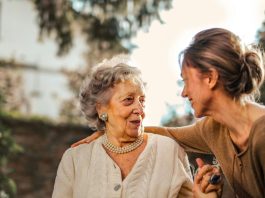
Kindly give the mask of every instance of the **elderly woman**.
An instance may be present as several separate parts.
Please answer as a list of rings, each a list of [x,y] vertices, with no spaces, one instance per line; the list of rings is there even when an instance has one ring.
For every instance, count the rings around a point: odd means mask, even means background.
[[[148,197],[156,198],[173,197],[192,197],[192,181],[189,166],[185,152],[179,146],[175,141],[167,137],[143,132],[143,121],[145,117],[145,93],[144,84],[140,76],[140,71],[136,68],[122,63],[112,67],[105,65],[101,66],[96,69],[89,81],[85,82],[80,94],[81,108],[91,126],[104,132],[104,135],[89,144],[84,144],[67,150],[64,154],[60,163],[57,174],[52,198],[61,198],[74,197],[78,198],[87,197],[139,197],[143,198]],[[216,192],[208,194],[203,194],[203,196],[210,197],[216,197]]]

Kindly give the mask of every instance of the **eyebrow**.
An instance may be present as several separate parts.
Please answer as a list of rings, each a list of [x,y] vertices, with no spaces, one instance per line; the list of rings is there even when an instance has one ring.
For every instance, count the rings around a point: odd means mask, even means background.
[[[127,93],[120,96],[119,99],[123,99],[124,97],[136,95],[135,94],[134,92],[127,92]],[[144,93],[139,96],[141,97],[146,97],[146,94]]]
[[[120,97],[119,95],[119,99],[123,99],[125,97],[133,95],[133,93],[132,92],[128,92],[124,94],[123,93]]]

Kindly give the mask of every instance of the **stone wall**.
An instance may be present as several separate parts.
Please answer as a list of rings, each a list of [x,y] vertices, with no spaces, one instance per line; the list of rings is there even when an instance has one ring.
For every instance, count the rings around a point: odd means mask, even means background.
[[[83,138],[92,133],[92,132],[88,127],[69,125],[57,125],[41,121],[30,121],[1,117],[0,120],[7,128],[11,129],[12,134],[16,142],[24,148],[24,152],[11,161],[10,168],[15,171],[10,175],[16,182],[18,190],[17,197],[22,198],[47,198],[51,197],[54,181],[56,174],[57,168],[63,153],[72,143]]]

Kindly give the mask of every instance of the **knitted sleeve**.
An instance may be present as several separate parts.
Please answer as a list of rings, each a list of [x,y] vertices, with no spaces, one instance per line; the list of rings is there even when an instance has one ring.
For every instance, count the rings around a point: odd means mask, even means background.
[[[72,156],[71,149],[67,149],[62,158],[58,168],[53,191],[52,198],[72,198],[73,196],[73,180],[75,176],[74,169],[74,165]]]
[[[210,149],[205,138],[211,130],[211,123],[210,119],[206,118],[204,118],[200,120],[191,125],[182,127],[145,127],[146,132],[149,132],[158,134],[172,138],[178,142],[185,150],[186,151],[204,153],[210,153]]]

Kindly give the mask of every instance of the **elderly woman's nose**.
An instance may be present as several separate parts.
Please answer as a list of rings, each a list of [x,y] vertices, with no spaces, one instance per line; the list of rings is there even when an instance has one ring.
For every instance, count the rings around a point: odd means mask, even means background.
[[[144,110],[144,108],[141,102],[137,102],[133,111],[133,113],[142,114],[143,114]]]

